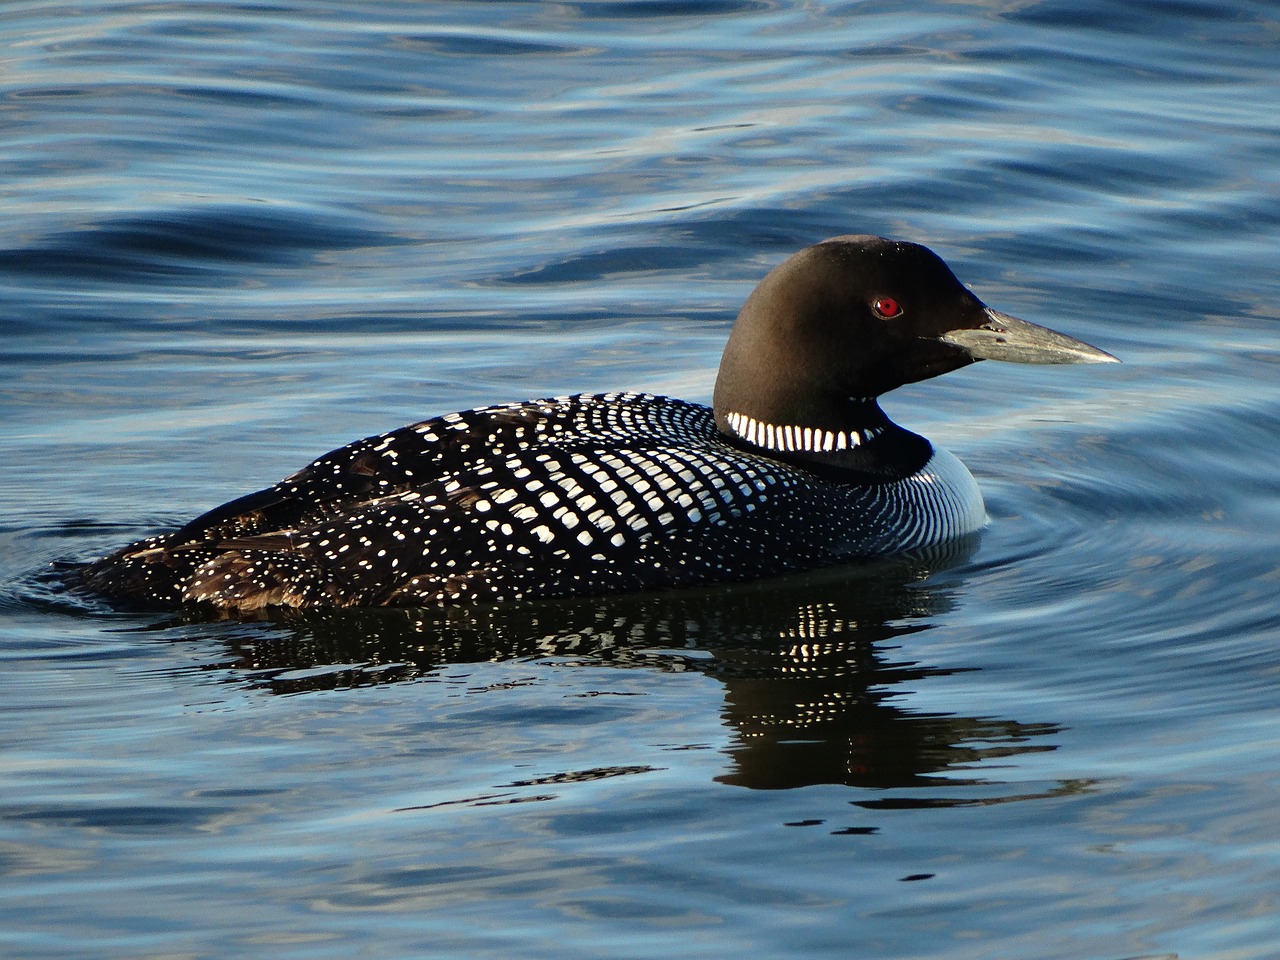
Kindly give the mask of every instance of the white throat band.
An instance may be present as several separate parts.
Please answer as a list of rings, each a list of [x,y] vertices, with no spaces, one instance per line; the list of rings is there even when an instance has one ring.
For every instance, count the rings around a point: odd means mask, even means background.
[[[753,445],[766,449],[778,451],[829,452],[850,449],[870,441],[883,432],[882,428],[871,428],[860,431],[836,431],[792,424],[781,425],[759,421],[754,418],[731,411],[726,417],[726,423],[735,436]]]

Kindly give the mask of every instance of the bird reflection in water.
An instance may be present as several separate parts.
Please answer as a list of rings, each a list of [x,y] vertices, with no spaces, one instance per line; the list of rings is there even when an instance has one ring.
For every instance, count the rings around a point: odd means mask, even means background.
[[[912,681],[957,672],[896,657],[897,640],[935,627],[934,620],[948,609],[955,581],[945,589],[929,583],[931,575],[964,562],[974,542],[965,540],[871,566],[834,569],[777,580],[701,590],[478,607],[289,613],[269,622],[219,623],[218,636],[229,648],[233,679],[284,694],[417,678],[447,665],[546,656],[569,662],[670,671],[698,671],[719,681],[724,687],[724,719],[735,733],[722,783],[766,790],[835,783],[875,789],[933,785],[944,771],[948,785],[977,782],[956,774],[983,759],[1055,749],[1047,739],[1060,730],[1054,724],[921,712],[901,703]]]

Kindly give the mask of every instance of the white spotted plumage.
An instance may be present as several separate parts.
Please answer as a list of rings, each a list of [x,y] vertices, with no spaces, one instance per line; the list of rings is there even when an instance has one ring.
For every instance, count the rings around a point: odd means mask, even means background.
[[[824,480],[802,468],[738,447],[717,431],[710,408],[679,400],[629,393],[577,396],[488,407],[451,414],[347,445],[317,460],[276,486],[213,511],[174,534],[143,541],[120,553],[114,577],[145,581],[155,603],[200,602],[243,609],[265,606],[419,605],[625,591],[747,579],[924,545],[971,531],[982,524],[981,497],[964,467],[942,450],[914,477],[870,487]],[[730,421],[739,437],[766,443],[770,437],[806,450],[838,446],[837,435],[759,422],[734,415]],[[845,443],[866,442],[850,432]]]

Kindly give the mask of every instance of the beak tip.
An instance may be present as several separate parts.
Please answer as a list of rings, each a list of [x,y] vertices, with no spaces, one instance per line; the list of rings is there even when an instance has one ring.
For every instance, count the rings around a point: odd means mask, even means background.
[[[1095,363],[1104,364],[1121,363],[1120,358],[1106,351],[1080,341],[1076,341],[1081,346],[1075,352],[1074,362],[1085,363]]]
[[[1078,349],[1072,351],[1069,355],[1065,354],[1056,362],[1065,363],[1096,364],[1106,364],[1121,363],[1120,358],[1100,349],[1088,345],[1088,350]]]

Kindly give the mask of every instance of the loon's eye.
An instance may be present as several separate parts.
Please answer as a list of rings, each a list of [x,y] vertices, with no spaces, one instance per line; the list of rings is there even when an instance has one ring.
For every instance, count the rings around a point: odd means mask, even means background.
[[[896,299],[889,297],[882,297],[875,300],[872,306],[875,313],[882,319],[892,319],[900,316],[903,312],[903,308]]]

